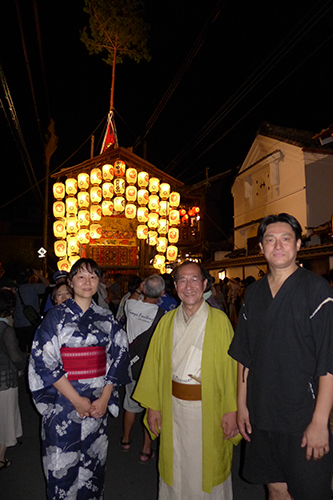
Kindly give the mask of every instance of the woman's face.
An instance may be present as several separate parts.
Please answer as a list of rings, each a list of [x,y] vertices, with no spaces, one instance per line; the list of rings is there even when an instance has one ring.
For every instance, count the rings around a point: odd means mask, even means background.
[[[74,293],[74,300],[81,299],[85,299],[92,298],[97,291],[99,282],[99,279],[95,272],[89,272],[84,266],[78,270],[77,274],[73,278],[71,283]]]
[[[68,287],[64,284],[59,287],[55,295],[54,301],[55,299],[55,304],[58,305],[62,303],[66,300],[71,297],[71,295],[67,288]]]

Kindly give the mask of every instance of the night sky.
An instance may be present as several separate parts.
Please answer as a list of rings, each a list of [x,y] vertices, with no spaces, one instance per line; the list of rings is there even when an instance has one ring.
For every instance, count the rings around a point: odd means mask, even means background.
[[[211,176],[230,169],[236,169],[244,160],[261,122],[318,132],[332,123],[333,1],[289,1],[236,0],[220,1],[220,13],[202,36],[202,31],[218,2],[214,0],[145,0],[145,17],[151,28],[148,43],[153,61],[136,63],[128,59],[116,68],[115,109],[119,143],[121,147],[132,147],[195,44],[201,40],[201,45],[147,137],[148,161],[187,184],[193,184],[204,179],[206,166]],[[80,148],[101,122],[95,133],[96,152],[98,152],[108,110],[112,67],[104,63],[101,55],[90,56],[80,38],[80,32],[88,22],[88,15],[83,12],[83,0],[37,0],[47,89],[45,94],[42,68],[40,63],[32,0],[11,0],[2,6],[0,31],[1,63],[37,179],[43,179],[42,146],[50,115],[54,120],[59,143],[51,162],[51,171],[78,164],[90,157],[90,141]],[[0,114],[2,191],[0,206],[0,221],[16,213],[18,206],[42,208],[35,190],[11,201],[30,187],[24,166],[2,109]],[[232,226],[232,199],[229,192],[233,177],[211,189],[211,200],[220,208],[226,231]],[[16,4],[19,8],[35,94],[40,134],[24,57]],[[2,86],[0,96],[10,122],[10,113]],[[142,156],[142,146],[134,152]],[[221,232],[215,239],[224,239]],[[213,117],[216,123],[210,128]]]

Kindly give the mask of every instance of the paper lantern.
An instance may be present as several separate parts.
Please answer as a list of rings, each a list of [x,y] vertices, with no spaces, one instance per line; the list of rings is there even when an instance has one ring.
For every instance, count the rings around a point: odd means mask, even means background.
[[[168,232],[168,239],[170,243],[174,244],[178,242],[179,238],[179,230],[176,228],[170,228]]]
[[[78,239],[80,244],[86,244],[90,242],[90,231],[87,229],[80,229],[78,233]]]
[[[125,214],[126,218],[130,219],[134,219],[136,216],[136,206],[133,204],[127,204],[125,208]]]
[[[54,243],[54,252],[57,257],[64,257],[66,256],[67,244],[65,240],[59,240]]]
[[[180,194],[177,192],[172,192],[170,195],[170,201],[169,199],[170,205],[170,207],[178,207],[180,203]]]
[[[75,262],[81,258],[79,255],[73,255],[75,256],[70,256],[68,260],[69,260],[70,266],[71,268],[75,263]]]
[[[80,209],[89,207],[90,202],[90,198],[89,193],[85,191],[80,191],[77,196],[78,202],[78,206]]]
[[[167,238],[163,237],[158,237],[157,241],[156,250],[161,253],[165,253],[168,245],[168,241]]]
[[[157,240],[158,234],[156,231],[148,231],[148,244],[151,246],[155,246],[157,244]]]
[[[166,200],[169,198],[170,194],[170,185],[167,183],[162,183],[161,185],[160,183],[159,195],[162,200]]]
[[[148,188],[150,192],[154,194],[158,192],[159,190],[160,182],[158,178],[157,178],[154,177],[149,179],[149,188]]]
[[[162,235],[166,235],[168,233],[169,225],[168,221],[165,219],[161,219],[160,217],[159,222],[158,229],[158,233]]]
[[[137,219],[140,223],[144,223],[148,221],[148,209],[145,207],[139,207],[137,211]]]
[[[125,193],[125,180],[120,178],[118,178],[114,180],[114,191],[115,195],[119,196]]]
[[[58,270],[63,271],[69,272],[71,268],[71,264],[70,264],[69,260],[65,259],[62,259],[57,262],[57,264]]]
[[[72,233],[77,233],[79,229],[79,225],[78,218],[73,216],[69,217],[68,216],[66,220],[67,224],[66,229],[67,229],[67,233],[74,234]]]
[[[55,199],[60,200],[65,197],[65,186],[64,184],[60,182],[56,182],[53,186],[53,194]]]
[[[90,189],[90,197],[91,203],[100,203],[100,202],[102,199],[102,191],[100,187],[95,186]]]
[[[120,160],[116,160],[114,164],[114,173],[115,177],[124,177],[126,169],[126,164],[124,161]]]
[[[169,215],[169,202],[164,200],[161,200],[159,203],[159,215],[163,217],[165,217]]]
[[[148,186],[149,180],[149,176],[147,172],[141,171],[143,172],[139,172],[138,177],[138,186],[141,188],[145,188]]]
[[[167,255],[166,253],[167,260],[171,261],[175,261],[177,258],[178,253],[178,249],[176,246],[170,245],[172,246],[168,246],[167,251]]]
[[[88,210],[79,210],[78,215],[78,220],[80,227],[85,227],[89,225],[90,221],[90,214]]]
[[[102,214],[102,210],[100,205],[91,205],[90,210],[90,218],[91,222],[97,222],[101,220]]]
[[[66,236],[66,229],[65,222],[63,221],[55,221],[53,224],[53,233],[56,238],[59,238],[64,239]]]
[[[196,206],[192,208],[194,209],[193,210],[195,214],[201,213],[200,212],[200,208]]]
[[[147,223],[149,228],[156,229],[158,228],[158,225],[159,217],[157,213],[149,213],[148,216],[148,223]]]
[[[179,211],[177,210],[171,210],[169,214],[169,221],[171,225],[175,225],[179,224]]]
[[[148,206],[151,211],[157,211],[159,208],[159,197],[156,195],[150,195],[149,197]]]
[[[132,185],[136,183],[137,179],[137,170],[134,168],[128,168],[126,172],[126,180],[128,184]]]
[[[103,198],[106,199],[111,199],[113,196],[114,192],[114,188],[113,184],[109,182],[105,182],[102,186],[102,190]]]
[[[126,189],[126,200],[130,202],[135,202],[137,197],[137,188],[134,186],[127,186]]]
[[[78,188],[82,190],[88,189],[90,181],[89,176],[87,173],[82,173],[78,174]]]
[[[95,168],[91,170],[90,175],[90,180],[91,184],[96,185],[97,185],[101,184],[102,180],[102,173],[100,169],[99,168]]]
[[[105,216],[111,216],[113,213],[113,202],[108,200],[103,200],[102,205],[102,214]]]
[[[67,246],[67,254],[69,255],[73,255],[78,253],[79,251],[79,241],[77,236],[68,237]]]
[[[113,201],[114,201],[114,211],[118,213],[120,213],[124,211],[125,207],[125,198],[119,196],[120,197],[116,196],[118,197],[115,197]]]
[[[67,197],[65,201],[66,207],[66,211],[67,215],[75,215],[77,214],[78,206],[78,202],[76,198],[74,197]]]
[[[79,228],[78,218],[75,216],[71,216],[66,219],[67,224],[66,229],[67,229],[67,233],[73,234],[78,232]]]
[[[155,255],[153,263],[153,267],[160,270],[162,269],[165,263],[165,257],[166,256],[157,254],[158,255]]]
[[[65,215],[65,205],[64,203],[60,201],[57,201],[53,203],[53,214],[55,218],[63,218]]]
[[[67,194],[72,196],[76,195],[77,191],[77,180],[74,178],[69,178],[65,180],[66,188],[66,192]]]
[[[145,189],[140,189],[138,192],[138,201],[139,205],[147,205],[149,200],[149,194],[147,190]]]
[[[109,181],[113,180],[114,176],[114,169],[113,165],[109,164],[104,164],[102,167],[102,176],[105,181]]]
[[[91,239],[98,239],[101,237],[102,233],[102,226],[99,224],[91,224],[90,227],[90,235]]]
[[[179,213],[181,214],[179,215],[183,217],[186,213],[186,210],[184,209],[180,209]]]
[[[137,228],[137,235],[138,239],[147,239],[148,233],[148,227],[145,225],[138,225]]]

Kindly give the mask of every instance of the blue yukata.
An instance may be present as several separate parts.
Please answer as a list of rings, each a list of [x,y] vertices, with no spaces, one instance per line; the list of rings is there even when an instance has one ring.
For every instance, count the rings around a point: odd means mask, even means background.
[[[83,312],[78,304],[71,298],[62,304],[52,308],[36,332],[32,347],[29,368],[29,383],[35,405],[42,416],[42,445],[43,465],[47,483],[48,500],[102,500],[104,495],[104,485],[105,465],[107,457],[108,439],[106,431],[107,421],[107,413],[101,418],[96,419],[92,417],[81,418],[70,401],[52,385],[65,374],[60,348],[84,348],[105,346],[106,358],[106,374],[98,377],[70,381],[80,396],[88,398],[92,402],[101,396],[104,386],[113,383],[113,390],[107,407],[114,418],[119,414],[119,401],[118,386],[128,384],[131,380],[129,373],[129,362],[127,336],[109,311],[98,306],[93,302],[87,311]]]

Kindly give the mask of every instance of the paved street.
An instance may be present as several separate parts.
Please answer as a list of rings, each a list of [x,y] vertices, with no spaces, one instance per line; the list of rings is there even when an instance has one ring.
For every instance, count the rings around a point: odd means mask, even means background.
[[[20,405],[23,424],[23,433],[22,444],[8,449],[6,456],[14,462],[11,467],[0,472],[0,500],[46,500],[45,486],[40,457],[39,418],[31,402],[25,386],[25,382],[22,377],[20,389]],[[139,454],[142,436],[139,421],[135,425],[133,435],[133,443],[129,452],[124,453],[119,444],[121,433],[121,418],[115,419],[109,418],[109,448],[106,477],[105,500],[157,500],[157,485],[158,477],[155,459],[145,464],[139,463]],[[234,500],[265,500],[265,493],[263,487],[250,485],[239,478],[238,472],[240,457],[240,447],[236,447],[235,451],[233,468]]]

